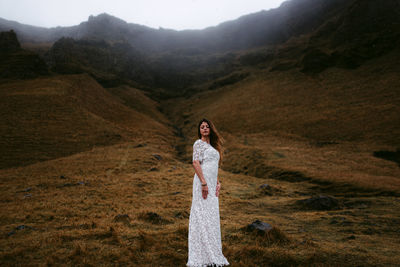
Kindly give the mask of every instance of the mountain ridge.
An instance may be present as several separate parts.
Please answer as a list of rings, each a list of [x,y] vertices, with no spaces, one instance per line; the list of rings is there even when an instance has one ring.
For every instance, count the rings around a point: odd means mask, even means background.
[[[40,34],[43,28],[37,29],[30,26],[30,30],[36,29],[36,36],[27,36],[23,29],[23,25],[17,25],[19,29],[14,29],[20,37],[22,42],[33,40],[44,42],[53,42],[61,37],[84,38],[105,38],[103,34],[95,29],[104,26],[109,27],[115,24],[120,26],[119,31],[108,31],[112,38],[128,40],[135,48],[145,51],[158,52],[175,48],[194,47],[216,51],[246,49],[252,46],[275,44],[287,40],[288,36],[297,35],[314,28],[325,15],[331,16],[332,11],[346,1],[342,0],[332,0],[325,2],[309,0],[287,1],[278,8],[258,12],[242,16],[235,20],[225,22],[200,30],[185,30],[181,31],[161,29],[155,29],[138,24],[130,23],[105,13],[95,16],[90,16],[88,20],[76,26],[49,28],[41,40]],[[0,22],[0,30],[9,30],[11,26]],[[315,4],[312,9],[305,6]],[[304,12],[297,16],[299,10]],[[306,20],[310,18],[315,22]],[[306,21],[299,24],[302,19]],[[313,17],[318,16],[317,21]],[[291,20],[297,22],[292,24]]]

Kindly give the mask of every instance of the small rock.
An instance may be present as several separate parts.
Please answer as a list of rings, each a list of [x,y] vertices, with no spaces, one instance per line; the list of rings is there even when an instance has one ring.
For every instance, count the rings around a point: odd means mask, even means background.
[[[28,192],[32,190],[32,187],[28,187],[28,188],[18,191],[17,190],[17,194],[19,192]]]
[[[28,229],[34,230],[34,228],[30,226],[24,225],[20,225],[16,227],[15,230],[19,230]]]
[[[26,228],[26,226],[24,225],[20,225],[16,227],[16,230],[21,230]]]
[[[290,242],[290,240],[286,235],[286,234],[276,227],[274,227],[271,225],[267,223],[263,222],[259,220],[257,220],[252,223],[242,228],[241,229],[252,234],[255,233],[259,236],[265,241],[271,244],[274,243],[281,244]]]
[[[158,160],[162,160],[162,156],[161,156],[157,154],[151,154]]]
[[[16,232],[14,230],[8,233],[7,232],[7,236],[10,236],[15,234]]]
[[[32,194],[26,194],[25,193],[24,198],[28,198],[32,197]]]
[[[171,193],[171,195],[176,195],[182,193],[178,191],[176,192]]]
[[[159,169],[155,167],[153,167],[148,171],[158,171]]]
[[[68,178],[63,175],[60,175],[60,179],[65,179]]]
[[[258,232],[262,232],[264,233],[269,231],[274,228],[269,224],[264,222],[257,220],[252,223],[246,226],[246,230],[248,231],[252,231],[257,230]]]
[[[181,212],[183,211],[179,211],[177,212],[173,215],[177,218],[182,218],[180,219],[185,218],[189,218],[189,213],[185,211]],[[221,218],[222,220],[222,217]]]

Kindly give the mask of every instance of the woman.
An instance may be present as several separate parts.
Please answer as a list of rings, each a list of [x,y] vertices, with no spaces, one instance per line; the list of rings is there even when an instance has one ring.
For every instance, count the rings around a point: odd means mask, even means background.
[[[219,206],[219,194],[221,186],[218,177],[218,170],[222,148],[223,140],[212,123],[206,119],[202,119],[198,126],[198,137],[193,146],[193,166],[195,170],[193,185],[192,203],[189,221],[188,244],[189,249],[187,266],[193,267],[196,266],[219,266],[230,265],[222,252]]]

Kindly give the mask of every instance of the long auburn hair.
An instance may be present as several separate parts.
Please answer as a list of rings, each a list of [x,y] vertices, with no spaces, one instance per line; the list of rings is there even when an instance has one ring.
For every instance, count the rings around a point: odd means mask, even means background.
[[[223,158],[223,154],[224,150],[223,148],[224,140],[220,134],[217,130],[213,123],[209,120],[205,118],[203,118],[199,123],[197,128],[198,132],[198,136],[200,140],[201,138],[200,127],[203,122],[205,122],[209,125],[210,129],[210,135],[209,133],[210,143],[212,147],[213,147],[219,152],[220,156],[220,161],[219,163],[221,164]]]

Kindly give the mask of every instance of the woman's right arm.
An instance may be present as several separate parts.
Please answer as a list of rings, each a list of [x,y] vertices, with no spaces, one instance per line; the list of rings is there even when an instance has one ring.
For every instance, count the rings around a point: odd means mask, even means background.
[[[206,184],[206,180],[204,178],[201,166],[199,161],[198,160],[194,160],[193,162],[193,166],[197,175],[199,178],[202,184],[201,189],[202,187],[202,195],[204,199],[206,199],[208,194],[208,185]],[[202,185],[205,184],[207,185]]]
[[[204,178],[201,166],[199,160],[194,160],[193,163],[193,168],[194,168],[196,173],[202,184],[205,184],[206,182]]]
[[[202,184],[201,189],[202,187],[202,195],[205,200],[207,198],[208,190],[208,186],[206,185],[206,181],[203,175],[202,169],[200,163],[203,159],[203,155],[204,147],[202,147],[202,145],[200,141],[196,141],[193,146],[193,156],[192,160],[195,171]]]

